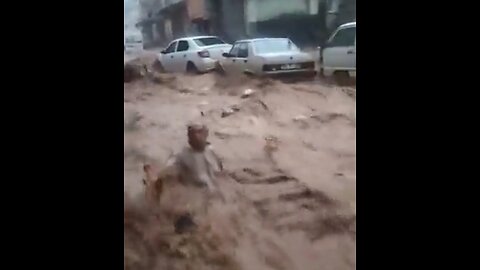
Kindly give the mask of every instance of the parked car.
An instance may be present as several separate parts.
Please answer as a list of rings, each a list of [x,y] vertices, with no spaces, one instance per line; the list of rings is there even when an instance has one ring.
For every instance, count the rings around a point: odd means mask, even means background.
[[[241,40],[235,42],[230,52],[222,54],[225,58],[221,63],[223,68],[227,71],[236,70],[247,74],[251,74],[265,76],[290,74],[301,75],[308,75],[314,77],[315,73],[315,63],[313,57],[308,54],[303,52],[288,38],[260,38],[258,39]]]
[[[351,23],[343,24],[333,33],[323,48],[319,48],[320,52],[320,64],[321,68],[320,71],[322,75],[329,76],[333,75],[341,77],[356,77],[356,21]]]
[[[218,62],[222,57],[222,53],[230,51],[232,45],[227,43],[215,36],[196,36],[194,37],[190,37],[177,39],[171,42],[166,49],[162,51],[158,56],[158,59],[165,71],[170,72],[190,72],[194,73],[201,72],[207,72],[216,68]]]

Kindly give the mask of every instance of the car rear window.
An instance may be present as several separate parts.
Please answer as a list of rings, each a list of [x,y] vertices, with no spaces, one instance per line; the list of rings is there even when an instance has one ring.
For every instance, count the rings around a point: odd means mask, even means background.
[[[210,37],[206,38],[202,38],[194,39],[194,41],[197,45],[201,47],[206,46],[222,44],[225,44],[225,42],[218,38],[213,37]]]
[[[298,51],[298,49],[294,43],[288,39],[268,39],[266,40],[260,40],[254,41],[254,44],[255,50],[257,54],[270,53],[276,53],[294,51]]]

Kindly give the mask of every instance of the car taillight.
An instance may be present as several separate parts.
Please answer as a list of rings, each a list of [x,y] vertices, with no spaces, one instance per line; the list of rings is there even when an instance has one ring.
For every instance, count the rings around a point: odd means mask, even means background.
[[[202,50],[204,51],[200,51],[199,50],[198,55],[203,58],[207,58],[211,56],[210,55],[208,51],[206,50]]]

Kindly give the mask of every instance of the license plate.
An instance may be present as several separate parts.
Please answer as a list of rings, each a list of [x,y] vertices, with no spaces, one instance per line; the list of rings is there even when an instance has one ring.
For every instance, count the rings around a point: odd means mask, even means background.
[[[283,70],[295,69],[299,69],[300,67],[300,65],[298,64],[284,64],[286,65],[281,65],[280,69],[281,68]]]

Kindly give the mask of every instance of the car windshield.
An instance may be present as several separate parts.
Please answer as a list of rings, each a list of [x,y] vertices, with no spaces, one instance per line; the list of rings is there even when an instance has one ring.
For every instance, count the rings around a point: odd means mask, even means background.
[[[218,38],[214,37],[209,37],[205,38],[202,38],[194,39],[194,41],[197,45],[201,47],[206,46],[222,44],[225,44],[225,42]]]
[[[260,40],[254,41],[254,44],[255,50],[257,54],[272,53],[277,53],[294,51],[298,51],[298,48],[288,39],[269,39],[265,40]]]

